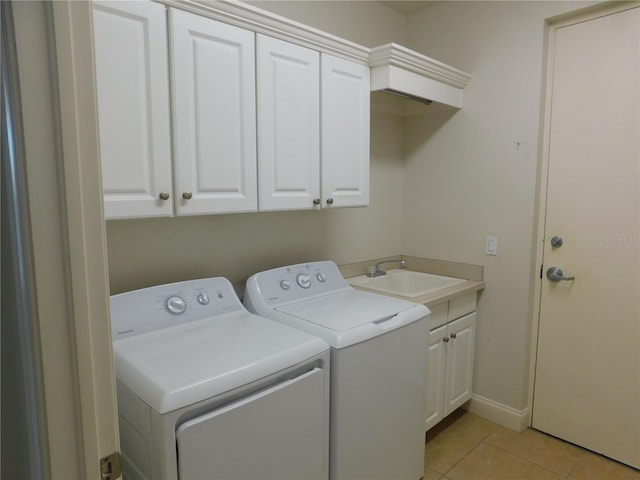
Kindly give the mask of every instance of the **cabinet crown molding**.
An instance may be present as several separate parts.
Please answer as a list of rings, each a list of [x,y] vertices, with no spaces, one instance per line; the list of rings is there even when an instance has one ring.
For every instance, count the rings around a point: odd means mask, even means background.
[[[430,79],[461,89],[465,88],[471,78],[471,75],[461,70],[455,68],[410,49],[394,43],[390,43],[378,47],[372,48],[369,55],[369,63],[371,68],[387,66],[391,66],[400,68]]]
[[[239,1],[221,0],[153,0],[165,5],[188,11],[269,36],[283,40],[318,51],[367,65],[369,64],[369,48],[303,24]]]

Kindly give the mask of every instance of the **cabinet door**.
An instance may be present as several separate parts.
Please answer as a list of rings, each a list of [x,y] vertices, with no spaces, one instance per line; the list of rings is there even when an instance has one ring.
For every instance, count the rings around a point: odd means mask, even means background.
[[[430,429],[444,418],[445,377],[447,348],[446,347],[448,342],[447,325],[444,325],[431,331],[429,335],[428,381],[427,388],[427,405],[426,430]]]
[[[170,14],[171,24],[171,38],[175,156],[175,188],[177,214],[193,214],[257,211],[255,76],[255,33],[182,11],[172,9]]]
[[[122,218],[146,216],[171,216],[173,211],[170,195],[172,186],[166,17],[165,6],[152,2],[94,2],[93,6],[101,159],[106,218]]]
[[[257,62],[259,181],[259,210],[268,210],[313,208],[315,199],[319,199],[319,144],[320,102],[319,53],[284,41],[257,34]]]
[[[321,97],[321,116],[322,120],[321,139],[321,175],[322,207],[366,206],[369,202],[369,166],[370,162],[369,145],[370,119],[370,70],[368,66],[354,63],[346,60],[323,54],[322,58]]]
[[[449,341],[447,345],[446,389],[445,404],[445,416],[453,411],[471,398],[472,390],[473,362],[474,354],[475,324],[476,314],[472,313],[448,324]]]

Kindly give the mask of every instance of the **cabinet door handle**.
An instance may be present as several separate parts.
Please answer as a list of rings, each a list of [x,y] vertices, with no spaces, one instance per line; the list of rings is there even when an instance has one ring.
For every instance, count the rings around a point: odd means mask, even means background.
[[[457,335],[456,333],[453,333],[449,336],[453,339],[455,339]]]
[[[334,202],[333,198],[328,198],[326,201],[326,202],[328,205],[332,205]]]
[[[449,338],[448,337],[444,337],[442,341],[445,343],[448,343],[449,342]]]
[[[168,192],[161,192],[159,195],[159,199],[162,200],[167,200],[171,197],[170,196]]]
[[[188,200],[192,198],[192,193],[189,191],[187,191],[182,194],[183,199]]]
[[[320,198],[314,198],[313,201],[313,205],[320,205],[321,201]]]

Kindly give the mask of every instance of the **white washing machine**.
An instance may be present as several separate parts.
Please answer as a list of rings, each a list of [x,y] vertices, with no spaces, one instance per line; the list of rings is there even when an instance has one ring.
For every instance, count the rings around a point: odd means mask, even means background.
[[[356,290],[346,282],[333,262],[324,261],[283,267],[255,274],[247,280],[244,303],[249,310],[312,334],[326,341],[331,348],[330,478],[337,480],[373,479],[416,480],[423,476],[424,464],[428,338],[430,323],[430,310],[423,305]]]
[[[328,479],[329,401],[329,346],[316,337],[247,312],[225,278],[209,278],[153,287],[111,296],[112,326],[124,479],[243,479]]]

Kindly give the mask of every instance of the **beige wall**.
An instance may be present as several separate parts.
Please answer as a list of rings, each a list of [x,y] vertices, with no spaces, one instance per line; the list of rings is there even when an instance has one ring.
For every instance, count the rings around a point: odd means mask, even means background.
[[[402,123],[398,118],[374,113],[372,117],[371,164],[371,205],[366,208],[353,208],[321,211],[276,212],[135,220],[107,221],[108,248],[111,294],[157,284],[208,276],[225,276],[240,288],[246,278],[257,271],[282,265],[313,260],[331,259],[339,263],[346,263],[400,253],[402,226],[400,213],[402,206]]]
[[[261,8],[351,41],[368,47],[372,47],[392,42],[403,43],[407,40],[407,18],[403,15],[381,3],[375,1],[361,0],[352,1],[348,0],[304,0],[284,1],[255,0],[245,2]]]
[[[368,208],[352,208],[323,211],[278,212],[135,220],[107,221],[109,267],[111,294],[157,284],[208,276],[226,276],[241,290],[246,278],[257,271],[282,265],[313,260],[331,259],[340,264],[401,253],[402,167],[403,135],[401,118],[373,112],[371,122],[371,202]],[[377,2],[300,2],[251,2],[263,8],[358,43],[381,44],[406,33],[406,17]]]
[[[584,2],[473,2],[441,2],[409,18],[409,46],[470,73],[472,78],[464,93],[464,108],[454,116],[415,117],[406,121],[403,253],[485,265],[486,288],[479,302],[474,384],[474,393],[517,410],[527,408],[530,334],[531,286],[538,272],[532,261],[541,96],[544,43],[545,19],[586,6]],[[498,255],[485,256],[486,235],[498,236]]]
[[[361,209],[250,214],[107,222],[111,293],[157,284],[202,276],[223,275],[240,286],[247,276],[262,269],[295,262],[329,258],[344,263],[399,253],[485,265],[486,290],[480,300],[474,393],[519,411],[527,407],[531,283],[538,271],[532,265],[532,240],[534,220],[545,19],[587,5],[583,2],[442,2],[406,17],[377,2],[282,1],[250,3],[361,44],[369,46],[395,41],[473,74],[464,96],[464,108],[456,114],[441,113],[404,119],[381,113],[372,114],[371,206]],[[484,255],[486,235],[498,235],[498,256]]]

